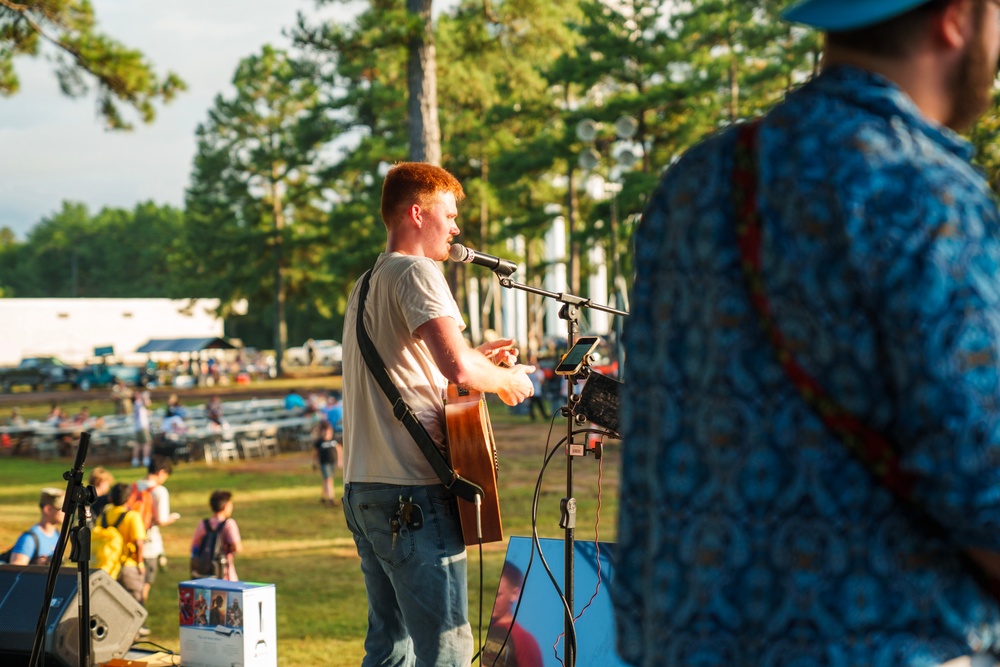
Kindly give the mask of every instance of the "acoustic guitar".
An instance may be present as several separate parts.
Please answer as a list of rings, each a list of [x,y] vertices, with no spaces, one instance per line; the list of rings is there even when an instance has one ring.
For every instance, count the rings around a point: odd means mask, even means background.
[[[479,485],[484,491],[478,523],[481,527],[483,543],[503,541],[503,534],[497,485],[497,451],[485,399],[480,392],[465,389],[450,383],[446,396],[445,411],[448,441],[447,454],[450,465],[461,476]],[[477,510],[473,503],[458,498],[458,507],[465,545],[474,545],[479,543],[477,532]]]

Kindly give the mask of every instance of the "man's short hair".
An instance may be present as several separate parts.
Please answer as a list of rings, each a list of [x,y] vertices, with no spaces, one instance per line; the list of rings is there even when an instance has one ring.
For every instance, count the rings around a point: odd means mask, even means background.
[[[213,512],[221,512],[232,497],[232,493],[224,490],[215,490],[210,497],[210,507]]]
[[[43,508],[47,506],[52,506],[62,508],[64,500],[65,491],[62,489],[54,487],[46,487],[41,490],[39,502],[39,507]]]
[[[157,474],[162,471],[165,471],[168,475],[172,474],[172,464],[170,459],[162,455],[154,455],[151,459],[148,468],[148,474]]]
[[[908,55],[916,45],[915,36],[922,32],[927,22],[933,15],[942,11],[955,0],[929,0],[929,1],[897,16],[877,24],[854,30],[828,32],[826,36],[827,44],[876,56],[887,57],[902,57]],[[983,0],[973,0],[978,6],[983,7]]]
[[[96,486],[103,482],[113,483],[115,479],[113,474],[105,468],[101,466],[97,466],[91,472],[89,477],[88,484]]]
[[[414,162],[402,162],[392,166],[387,173],[383,184],[381,204],[381,217],[388,228],[406,209],[415,204],[426,206],[431,197],[448,192],[452,193],[457,201],[464,199],[465,194],[460,182],[450,173],[443,168],[426,163]]]
[[[131,486],[126,483],[116,483],[111,489],[109,493],[109,499],[112,504],[116,506],[121,506],[127,503],[131,495]]]

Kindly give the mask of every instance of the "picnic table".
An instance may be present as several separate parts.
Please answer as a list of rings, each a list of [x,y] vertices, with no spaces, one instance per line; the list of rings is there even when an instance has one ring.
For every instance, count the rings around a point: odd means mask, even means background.
[[[253,399],[223,403],[224,424],[220,425],[210,421],[196,406],[187,406],[183,432],[168,435],[161,430],[163,412],[158,410],[151,420],[151,432],[155,443],[162,442],[173,452],[182,446],[187,448],[185,457],[204,455],[208,462],[272,455],[283,449],[302,449],[318,416],[291,414],[285,409],[283,399]],[[137,436],[132,418],[124,415],[109,415],[79,424],[67,421],[59,424],[33,421],[24,424],[0,426],[0,442],[7,443],[2,449],[11,455],[33,455],[43,458],[69,454],[64,450],[84,432],[91,433],[91,450],[113,456],[128,455]]]

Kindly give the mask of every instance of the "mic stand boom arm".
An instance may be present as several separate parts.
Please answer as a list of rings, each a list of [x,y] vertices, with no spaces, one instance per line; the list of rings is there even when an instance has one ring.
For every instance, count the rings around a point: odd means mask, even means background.
[[[500,285],[508,289],[516,289],[550,298],[556,301],[575,308],[585,307],[624,317],[630,314],[626,311],[620,310],[609,306],[595,303],[590,299],[563,292],[558,293],[537,288],[512,280],[509,276],[503,276],[497,273]],[[572,346],[573,340],[569,340],[568,344]]]
[[[566,496],[561,500],[560,526],[564,531],[564,595],[566,602],[564,617],[565,646],[563,663],[565,667],[575,667],[577,648],[575,641],[571,642],[570,637],[576,638],[574,623],[574,577],[575,529],[576,502],[573,496],[573,457],[585,455],[586,447],[575,447],[573,439],[574,433],[573,426],[574,420],[571,405],[563,407],[563,413],[567,418],[567,429],[566,450],[567,458],[566,481]],[[517,282],[495,270],[501,286],[508,289],[516,289],[550,298],[563,304],[558,316],[567,322],[567,350],[572,348],[579,333],[579,308],[584,307],[602,311],[623,317],[628,316],[628,312],[592,302],[579,296],[563,292],[558,293],[540,289]],[[566,376],[567,390],[567,403],[571,404],[575,397],[573,388],[580,374]],[[589,361],[583,365],[589,369]]]

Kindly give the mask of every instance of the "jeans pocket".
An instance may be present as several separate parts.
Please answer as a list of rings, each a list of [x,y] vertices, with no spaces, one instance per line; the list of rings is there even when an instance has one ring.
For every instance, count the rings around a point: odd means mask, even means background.
[[[366,504],[360,507],[365,536],[372,546],[374,552],[379,559],[393,566],[399,566],[412,557],[415,548],[413,531],[408,528],[402,528],[393,536],[391,522],[399,510],[399,501],[379,504],[374,503]]]
[[[458,512],[457,501],[453,496],[443,497],[435,497],[431,496],[428,500],[432,508],[432,512],[441,542],[446,554],[453,554],[465,549],[465,545],[462,530],[461,520]]]

